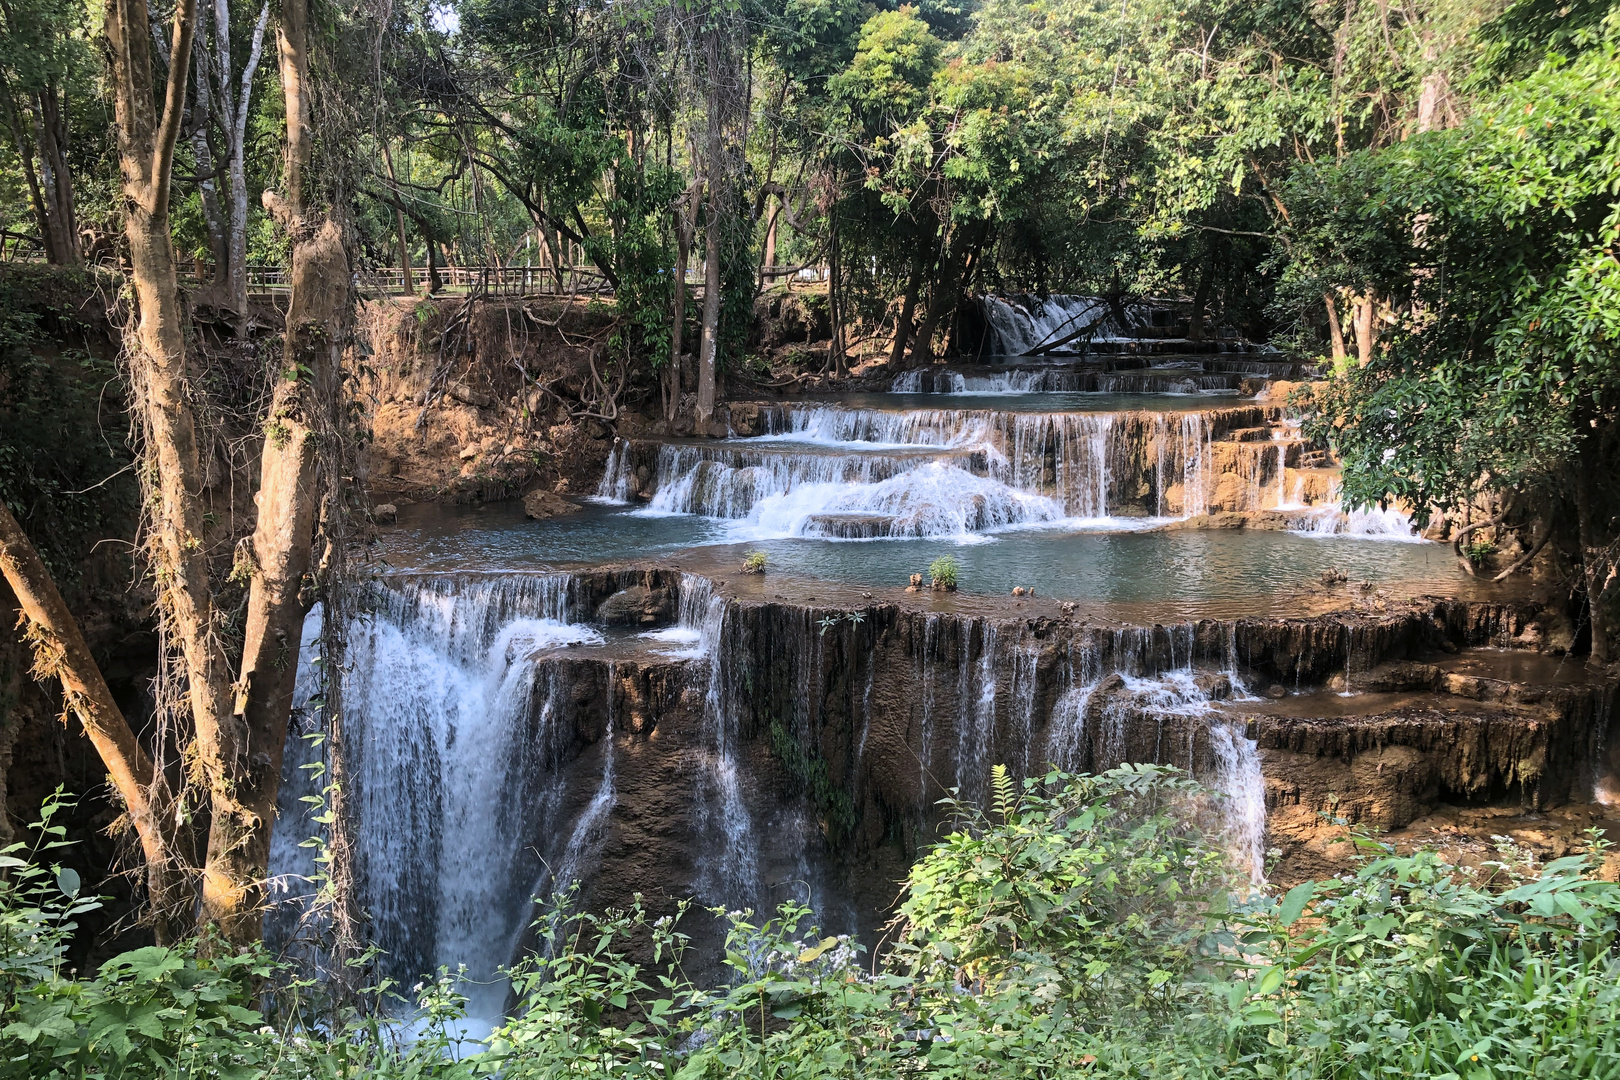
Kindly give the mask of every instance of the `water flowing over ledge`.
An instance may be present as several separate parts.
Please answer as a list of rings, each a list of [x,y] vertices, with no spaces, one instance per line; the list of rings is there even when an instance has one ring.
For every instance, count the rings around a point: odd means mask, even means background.
[[[939,825],[937,801],[952,789],[973,800],[985,797],[991,765],[1005,763],[1020,776],[1054,765],[1090,772],[1131,760],[1179,764],[1223,796],[1218,811],[1238,862],[1258,876],[1270,802],[1269,753],[1298,752],[1320,738],[1294,720],[1266,719],[1258,692],[1275,682],[1305,692],[1339,670],[1362,676],[1437,641],[1488,642],[1513,633],[1523,615],[1503,606],[1444,604],[1373,618],[1207,620],[1155,626],[1097,626],[1047,618],[968,616],[875,603],[856,610],[736,598],[703,576],[650,566],[561,574],[394,575],[359,589],[343,695],[351,804],[356,814],[359,900],[395,974],[408,979],[442,964],[465,964],[476,1015],[499,1016],[507,990],[494,976],[527,941],[533,897],[580,877],[586,903],[604,904],[662,890],[732,907],[772,905],[791,896],[812,904],[833,929],[870,929],[892,897],[889,884]],[[1555,722],[1539,733],[1543,774],[1526,772],[1523,728],[1481,729],[1471,771],[1450,782],[1531,787],[1574,750]],[[284,821],[304,821],[308,747],[294,736],[283,800]],[[278,844],[275,873],[307,876],[308,851]],[[308,644],[320,633],[318,612],[305,630]]]
[[[1341,513],[1337,473],[1301,437],[1298,426],[1277,406],[1252,405],[1187,411],[1059,412],[974,409],[893,409],[805,404],[760,407],[757,434],[726,439],[665,442],[621,441],[615,445],[596,497],[624,504],[642,495],[646,513],[694,515],[733,523],[731,540],[797,536],[845,540],[916,537],[969,537],[1012,527],[1082,525],[1129,528],[1220,513],[1276,513],[1281,526],[1309,535],[1416,539],[1408,519],[1398,511]]]

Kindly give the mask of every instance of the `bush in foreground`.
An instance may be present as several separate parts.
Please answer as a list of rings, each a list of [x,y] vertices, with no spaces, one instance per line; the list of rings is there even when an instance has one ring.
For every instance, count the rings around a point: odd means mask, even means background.
[[[1443,1077],[1452,1078],[1620,1076],[1615,945],[1620,888],[1592,878],[1590,856],[1557,860],[1531,876],[1506,861],[1466,874],[1426,852],[1403,857],[1367,838],[1357,872],[1298,886],[1281,897],[1243,896],[1216,839],[1196,825],[1210,796],[1170,769],[1134,765],[1097,776],[1049,775],[1016,787],[998,770],[988,813],[961,806],[961,825],[915,865],[883,953],[874,960],[852,940],[819,935],[806,908],[789,904],[766,920],[729,912],[728,986],[700,988],[681,975],[686,944],[673,918],[652,919],[640,909],[595,915],[559,908],[539,927],[551,947],[510,972],[517,1004],[508,1023],[471,1051],[455,1040],[462,1005],[449,972],[418,986],[408,1005],[385,983],[339,1009],[265,955],[210,957],[206,948],[135,950],[81,976],[60,967],[72,919],[88,902],[47,864],[60,835],[43,815],[34,846],[7,849],[0,895],[5,1021],[0,1027],[0,1075],[37,1077],[715,1077]]]

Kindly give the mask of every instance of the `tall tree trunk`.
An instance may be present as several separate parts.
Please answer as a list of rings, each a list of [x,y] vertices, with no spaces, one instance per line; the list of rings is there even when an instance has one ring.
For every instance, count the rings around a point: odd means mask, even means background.
[[[890,350],[889,363],[891,367],[898,368],[904,358],[914,313],[923,270],[922,259],[918,257],[913,260],[897,318],[895,334]]]
[[[404,213],[397,201],[394,206],[404,291],[406,295],[415,297],[415,289]],[[397,181],[388,140],[385,136],[381,141],[384,160],[389,180],[394,187],[397,199],[399,195]]]
[[[1204,341],[1206,334],[1206,310],[1213,280],[1213,257],[1204,262],[1194,293],[1192,309],[1189,320],[1188,337],[1191,341]]]
[[[156,491],[151,550],[160,599],[183,658],[200,765],[210,793],[211,831],[232,828],[234,765],[246,742],[231,708],[231,675],[215,626],[201,504],[196,495],[204,486],[190,401],[184,327],[169,229],[168,202],[173,150],[178,131],[195,17],[195,0],[180,0],[176,10],[169,78],[161,120],[155,114],[145,0],[110,0],[106,27],[111,48],[126,221],[138,322],[132,369]],[[206,867],[201,891],[205,914],[227,909],[235,886]]]
[[[194,43],[193,74],[192,82],[194,91],[192,144],[196,171],[199,176],[199,194],[204,220],[209,236],[209,253],[214,266],[210,284],[217,289],[225,286],[229,260],[228,226],[220,200],[214,140],[216,113],[212,95],[205,35],[198,33]]]
[[[245,169],[246,128],[250,113],[252,85],[262,56],[263,40],[269,17],[268,1],[261,6],[249,47],[249,54],[241,72],[239,89],[232,87],[230,14],[228,0],[214,0],[214,73],[217,81],[216,96],[220,102],[228,149],[227,172],[228,209],[226,287],[230,308],[238,314],[238,335],[245,335],[247,302],[246,241],[248,202]]]
[[[840,234],[836,219],[831,223],[828,250],[829,271],[828,278],[828,290],[830,327],[829,362],[835,376],[842,376],[845,364],[844,331],[845,319]]]
[[[1335,297],[1331,290],[1324,290],[1323,297],[1326,309],[1331,346],[1332,360],[1336,371],[1342,369],[1347,356],[1346,346]]]
[[[63,258],[56,245],[55,233],[44,199],[43,193],[34,164],[34,145],[24,129],[24,117],[21,106],[14,98],[4,79],[0,77],[0,105],[4,105],[8,126],[12,132],[14,146],[20,162],[36,223],[48,262],[59,265]]]
[[[778,221],[782,208],[782,199],[776,195],[776,203],[772,206],[768,216],[764,248],[761,261],[761,269],[758,287],[762,290],[768,285],[774,284],[777,279],[773,276],[767,279],[766,270],[776,265],[777,251],[777,235]]]
[[[191,902],[186,862],[176,849],[174,799],[166,781],[129,728],[58,589],[34,547],[4,503],[0,501],[0,571],[11,588],[29,625],[26,635],[35,649],[35,677],[55,677],[60,683],[67,706],[76,715],[107,770],[108,778],[125,807],[145,858],[145,877],[154,930],[160,945],[179,940],[190,926]]]
[[[1602,475],[1609,463],[1597,460],[1595,438],[1582,439],[1582,451],[1577,460],[1576,474],[1572,478],[1576,505],[1583,576],[1587,598],[1591,639],[1591,662],[1605,666],[1610,660],[1610,629],[1605,596],[1609,582],[1607,571],[1608,546],[1599,529],[1595,494],[1593,490],[1597,476]]]
[[[285,195],[265,194],[266,206],[290,232],[292,247],[291,285],[283,364],[274,388],[262,453],[242,663],[232,702],[231,744],[221,744],[218,770],[225,784],[211,785],[212,819],[205,865],[203,897],[205,915],[231,942],[244,946],[260,937],[263,890],[302,628],[313,594],[309,580],[323,411],[337,391],[340,361],[352,315],[349,260],[341,224],[328,215],[309,213],[304,195],[311,148],[309,128],[308,10],[306,0],[285,0],[278,42],[288,130]]]
[[[673,273],[669,363],[665,373],[665,392],[664,411],[667,422],[674,420],[679,404],[682,378],[686,292],[686,280],[691,248],[696,226],[697,205],[701,189],[701,180],[694,180],[673,209],[677,256]]]
[[[66,157],[68,133],[54,81],[48,84],[36,97],[37,107],[36,128],[41,160],[44,172],[46,201],[57,246],[63,265],[77,265],[80,261],[76,208],[71,176]]]
[[[715,406],[722,282],[721,266],[722,212],[722,188],[727,179],[724,155],[721,72],[722,45],[719,28],[711,28],[707,35],[706,49],[708,68],[706,135],[706,164],[707,202],[705,224],[704,301],[698,375],[697,414],[700,423],[707,423]]]
[[[1365,295],[1355,300],[1353,324],[1356,333],[1359,362],[1364,366],[1370,363],[1373,358],[1378,330],[1377,295],[1370,289]]]
[[[722,293],[721,257],[718,184],[712,175],[708,182],[708,213],[705,225],[705,287],[697,400],[697,412],[700,422],[706,423],[714,412]]]

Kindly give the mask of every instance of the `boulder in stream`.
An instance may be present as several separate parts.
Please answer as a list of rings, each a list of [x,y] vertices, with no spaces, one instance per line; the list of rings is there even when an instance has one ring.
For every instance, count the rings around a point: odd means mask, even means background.
[[[525,494],[523,501],[525,514],[532,519],[543,520],[578,513],[582,507],[552,492],[537,489]]]

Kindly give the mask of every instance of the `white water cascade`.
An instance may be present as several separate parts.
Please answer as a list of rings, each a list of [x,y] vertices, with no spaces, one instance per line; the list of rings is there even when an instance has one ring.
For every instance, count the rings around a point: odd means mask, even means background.
[[[738,539],[804,536],[837,539],[967,535],[1019,526],[1113,521],[1117,514],[1141,514],[1138,473],[1145,453],[1152,462],[1153,512],[1159,517],[1206,512],[1217,477],[1211,445],[1219,430],[1205,413],[1017,412],[940,409],[895,411],[827,406],[784,406],[765,413],[767,433],[759,437],[664,445],[656,451],[655,483],[646,513],[693,514],[738,522]],[[609,472],[602,489],[618,489],[629,482]]]
[[[1263,880],[1266,818],[1264,782],[1256,743],[1218,709],[1220,699],[1252,700],[1237,669],[1237,657],[1229,634],[1223,670],[1197,664],[1194,625],[1182,624],[1159,628],[1122,628],[1099,638],[1076,638],[1067,657],[1066,686],[1056,700],[1046,738],[1046,757],[1067,771],[1098,771],[1136,759],[1193,766],[1197,733],[1206,734],[1210,764],[1206,773],[1194,776],[1221,797],[1218,813],[1233,859],[1257,883]],[[1166,726],[1184,729],[1187,745],[1166,745]],[[1142,742],[1144,725],[1153,725],[1157,733],[1150,748]]]
[[[692,847],[698,853],[696,891],[705,900],[741,907],[756,903],[761,895],[759,846],[752,816],[744,800],[739,758],[740,740],[738,707],[733,698],[740,680],[733,668],[739,659],[728,645],[728,634],[732,629],[731,610],[724,598],[714,594],[712,584],[704,578],[686,574],[680,592],[680,625],[699,627],[697,654],[705,660],[707,671],[702,745],[697,750],[695,822],[698,834]]]
[[[567,575],[405,577],[366,588],[350,629],[343,690],[350,809],[354,816],[358,902],[369,918],[371,938],[386,952],[391,973],[408,981],[441,965],[463,966],[470,1016],[491,1023],[500,1016],[507,990],[497,971],[510,962],[530,912],[530,884],[540,877],[536,853],[563,854],[551,849],[561,791],[557,771],[579,735],[565,703],[568,685],[546,658],[561,647],[601,642],[599,631],[572,623],[574,581]],[[302,874],[295,848],[277,850],[274,874]],[[294,806],[301,787],[291,776],[282,803]]]

